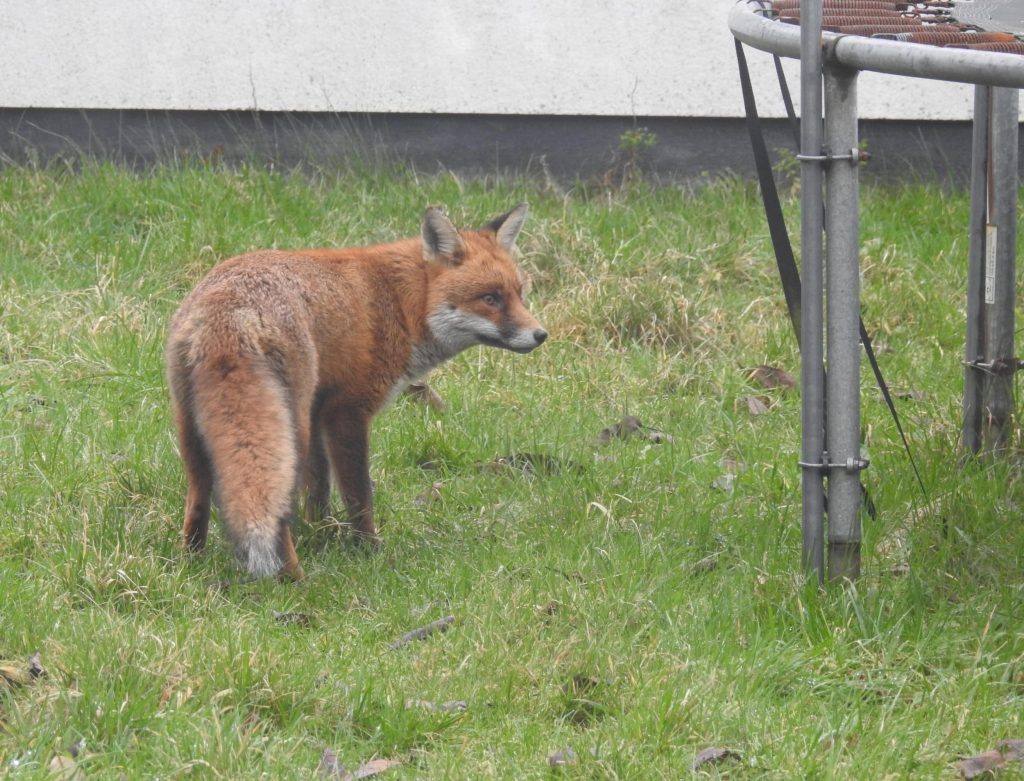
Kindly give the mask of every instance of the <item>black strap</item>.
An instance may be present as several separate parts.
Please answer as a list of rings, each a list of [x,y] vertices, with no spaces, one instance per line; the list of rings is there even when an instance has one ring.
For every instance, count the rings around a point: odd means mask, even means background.
[[[747,124],[756,165],[767,220],[786,301],[799,345],[800,337],[800,278],[791,245],[757,111],[749,71],[741,42],[737,39],[735,44]],[[860,337],[869,363],[896,426],[922,494],[927,498],[927,493],[888,386],[884,378],[874,352],[871,339],[861,318],[859,324]],[[799,127],[780,60],[776,55],[775,65],[789,122],[799,149]],[[871,506],[869,497],[865,502]]]
[[[801,134],[799,121],[796,116],[794,106],[782,66],[781,58],[777,55],[773,55],[776,73],[780,86],[780,90],[782,98],[786,111],[794,141],[794,149],[800,150],[800,138]]]
[[[872,346],[872,341],[861,318],[859,325],[861,341],[867,358],[872,370],[879,388],[888,407],[901,439],[922,494],[927,501],[928,495],[911,450],[908,439],[904,431],[889,388],[883,376]]]
[[[768,151],[761,129],[745,55],[739,40],[735,40],[746,119],[759,180],[770,235],[775,252],[777,265],[789,314],[799,345],[801,331],[800,322],[801,282],[773,175]]]

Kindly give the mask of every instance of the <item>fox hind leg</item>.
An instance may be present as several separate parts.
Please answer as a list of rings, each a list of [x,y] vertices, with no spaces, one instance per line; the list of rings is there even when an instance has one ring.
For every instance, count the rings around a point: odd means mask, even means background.
[[[183,405],[179,405],[176,410],[180,452],[184,465],[188,485],[183,530],[183,542],[186,549],[197,552],[203,549],[207,539],[211,509],[213,482],[212,465],[190,410]]]
[[[278,574],[281,579],[297,581],[304,579],[304,572],[299,562],[292,538],[288,521],[283,520],[280,528],[281,534],[280,549],[283,563]]]
[[[314,525],[330,515],[330,465],[320,425],[314,419],[313,428],[310,434],[306,467],[306,521]]]

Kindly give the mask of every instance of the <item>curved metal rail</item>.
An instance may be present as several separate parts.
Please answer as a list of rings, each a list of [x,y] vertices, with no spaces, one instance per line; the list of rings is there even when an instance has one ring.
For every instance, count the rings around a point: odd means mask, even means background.
[[[866,70],[896,75],[992,86],[1024,88],[1024,57],[1012,54],[949,48],[917,43],[824,32],[822,38],[825,63],[840,65],[857,70]],[[744,43],[759,49],[790,58],[800,58],[800,26],[777,22],[759,13],[761,3],[741,0],[731,9],[728,21],[733,35]]]

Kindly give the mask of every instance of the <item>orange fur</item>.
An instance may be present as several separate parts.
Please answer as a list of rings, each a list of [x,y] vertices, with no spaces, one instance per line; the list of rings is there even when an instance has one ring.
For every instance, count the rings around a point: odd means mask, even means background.
[[[426,211],[422,237],[367,248],[255,252],[222,262],[192,291],[172,318],[166,352],[168,380],[188,483],[184,530],[185,545],[198,551],[206,542],[212,496],[216,495],[226,533],[244,567],[255,575],[303,576],[289,530],[295,492],[305,486],[310,516],[328,513],[331,464],[356,535],[376,543],[368,447],[371,419],[405,386],[470,345],[485,344],[528,353],[548,336],[522,303],[522,277],[510,254],[527,210],[522,204],[478,231],[459,232],[437,208]]]

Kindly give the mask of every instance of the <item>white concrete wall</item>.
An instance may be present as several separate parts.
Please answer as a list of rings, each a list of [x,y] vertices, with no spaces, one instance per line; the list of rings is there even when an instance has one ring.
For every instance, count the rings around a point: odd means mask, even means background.
[[[248,109],[310,111],[413,112],[736,117],[742,114],[733,48],[725,17],[734,0],[521,0],[503,3],[469,0],[0,0],[0,106],[133,109]],[[866,118],[923,119],[969,119],[972,91],[965,86],[865,74],[860,81],[861,115]],[[783,115],[770,57],[753,54],[763,115]],[[791,88],[798,94],[796,68],[791,63]]]

